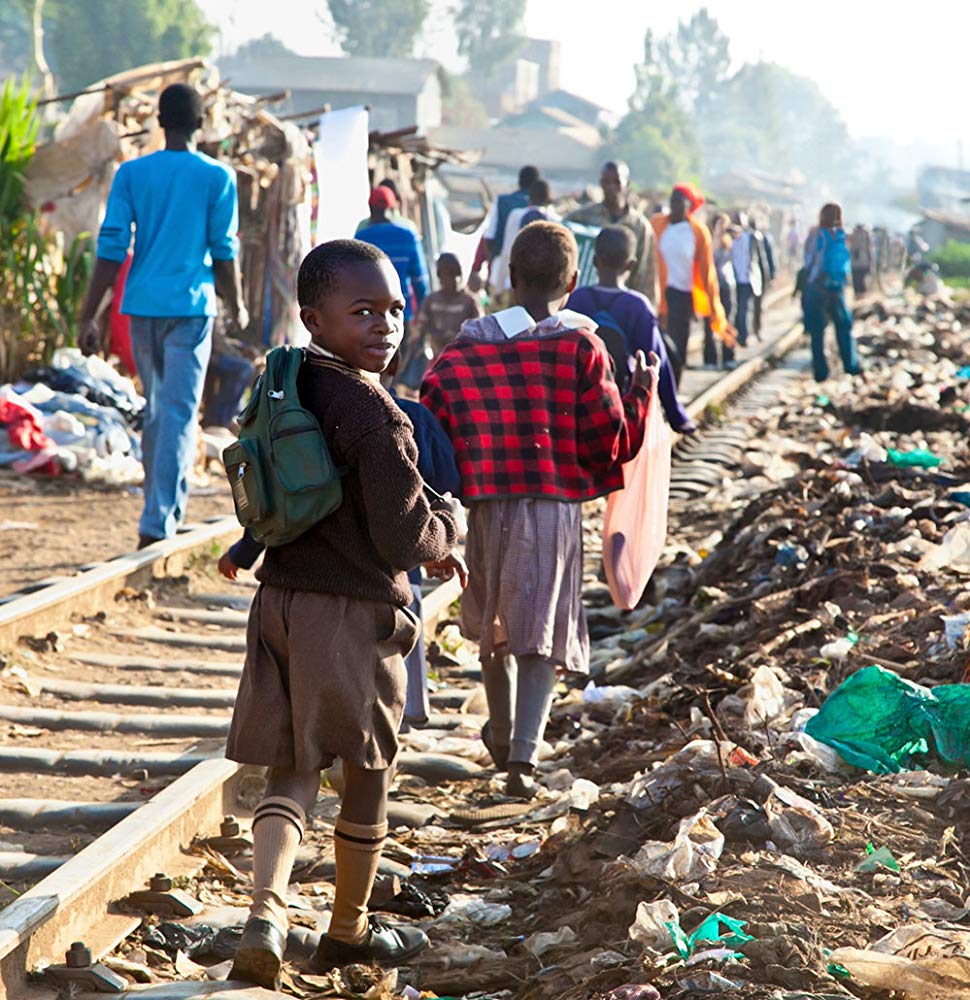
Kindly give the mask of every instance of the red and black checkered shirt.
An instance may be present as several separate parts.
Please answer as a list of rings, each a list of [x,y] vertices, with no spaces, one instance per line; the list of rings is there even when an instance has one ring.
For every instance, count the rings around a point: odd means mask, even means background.
[[[465,501],[517,497],[537,497],[567,501],[585,501],[623,487],[622,464],[633,458],[642,444],[649,391],[637,385],[622,399],[613,377],[609,357],[600,339],[585,330],[566,330],[552,335],[532,336],[526,333],[505,341],[484,341],[460,337],[444,350],[426,375],[422,387],[422,402],[433,412],[453,442]]]

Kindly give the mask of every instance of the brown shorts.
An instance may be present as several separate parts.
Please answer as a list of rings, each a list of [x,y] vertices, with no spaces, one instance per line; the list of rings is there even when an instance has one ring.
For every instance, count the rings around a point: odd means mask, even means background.
[[[246,658],[227,742],[227,757],[238,762],[290,768],[303,772],[329,767],[336,757],[363,768],[378,770],[391,766],[399,749],[397,735],[405,705],[406,673],[404,659],[416,642],[419,625],[413,613],[390,604],[261,585],[256,592],[248,622]]]

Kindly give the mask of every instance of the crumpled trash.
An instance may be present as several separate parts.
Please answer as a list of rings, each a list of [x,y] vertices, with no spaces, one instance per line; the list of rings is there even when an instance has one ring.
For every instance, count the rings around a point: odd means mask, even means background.
[[[948,998],[970,997],[970,932],[935,928],[928,925],[914,924],[901,926],[866,949],[840,948],[831,953],[829,961],[846,969],[856,983],[878,989],[892,990],[910,997],[931,1000],[944,996]]]
[[[763,664],[757,668],[752,676],[749,693],[746,701],[744,714],[745,722],[749,727],[760,725],[773,720],[785,711],[785,698],[783,685],[776,672],[769,666]]]
[[[605,996],[605,1000],[662,1000],[660,993],[653,986],[646,984],[626,984],[615,988]]]
[[[722,993],[731,992],[741,989],[745,984],[741,981],[733,981],[712,970],[705,970],[693,974],[680,982],[681,986],[692,993]]]
[[[806,732],[819,741],[835,748],[847,762],[865,770],[886,774],[918,769],[935,760],[954,766],[970,767],[970,686],[961,684],[939,685],[930,690],[880,666],[869,666],[854,673],[828,697],[817,714],[807,723]]]
[[[877,849],[870,841],[867,845],[867,856],[862,862],[855,866],[855,870],[859,872],[876,872],[880,867],[899,873],[900,868],[890,849],[884,845]]]
[[[673,940],[669,925],[673,924],[679,926],[680,916],[676,905],[668,899],[661,899],[654,902],[641,901],[638,905],[634,922],[627,931],[630,939],[656,951],[660,951],[673,944]]]
[[[144,942],[164,951],[174,959],[179,952],[191,958],[209,956],[224,960],[234,957],[243,931],[243,924],[219,928],[215,928],[205,924],[186,925],[174,922],[162,922],[156,926],[147,928],[143,934]]]
[[[823,645],[819,651],[819,655],[824,659],[831,661],[840,663],[844,661],[852,650],[857,644],[859,640],[858,634],[854,632],[850,632],[847,636],[832,641]]]
[[[577,939],[576,933],[567,925],[554,932],[537,932],[526,939],[522,944],[525,949],[538,958],[550,950],[574,943]]]
[[[600,794],[600,787],[588,779],[578,778],[574,783],[570,791],[570,807],[582,812],[588,811],[590,807],[598,801]]]
[[[797,856],[819,850],[834,840],[834,829],[816,805],[790,789],[776,783],[766,775],[762,775],[756,781],[752,789],[754,797],[762,800],[773,840],[783,849]]]
[[[915,449],[907,450],[887,449],[888,463],[899,468],[935,468],[941,465],[943,460],[926,449]]]
[[[670,929],[677,950],[681,957],[687,959],[702,952],[710,957],[713,950],[726,950],[727,954],[717,956],[722,960],[729,958],[744,958],[742,954],[732,952],[736,948],[748,941],[754,940],[753,936],[745,932],[746,922],[717,912],[709,915],[688,937],[679,926]],[[699,949],[698,945],[716,943],[719,949]]]
[[[698,740],[692,741],[672,755],[657,768],[639,775],[632,780],[626,801],[636,809],[645,809],[658,806],[688,781],[696,781],[700,775],[722,775],[722,768],[753,766],[758,760],[737,744],[728,741]]]
[[[932,546],[920,560],[919,568],[925,571],[945,569],[961,572],[970,572],[970,522],[960,522],[948,530],[939,544]]]
[[[674,842],[646,841],[632,860],[633,867],[644,874],[672,880],[693,880],[713,872],[723,851],[725,840],[724,836],[716,827],[705,809],[681,820]]]
[[[440,916],[448,906],[449,896],[442,890],[419,886],[407,880],[401,884],[401,890],[391,899],[384,903],[372,903],[370,908],[383,912],[392,913],[416,919]]]
[[[498,962],[506,962],[508,957],[504,951],[492,949],[482,945],[453,941],[436,943],[432,955],[435,965],[445,969],[457,969],[470,967],[481,961]]]
[[[970,627],[970,613],[965,612],[955,615],[941,615],[944,626],[944,637],[948,648],[952,650],[967,648],[967,632]]]
[[[456,894],[445,911],[434,922],[434,926],[439,927],[467,924],[482,927],[494,927],[510,919],[512,915],[512,909],[508,904],[488,902],[480,897]]]
[[[582,700],[584,704],[594,704],[607,703],[620,705],[643,696],[637,689],[623,685],[609,686],[610,685],[598,686],[591,680],[583,691]]]

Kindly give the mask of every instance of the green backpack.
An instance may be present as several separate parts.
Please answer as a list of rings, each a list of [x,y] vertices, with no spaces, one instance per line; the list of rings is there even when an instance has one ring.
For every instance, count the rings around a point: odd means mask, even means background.
[[[317,419],[301,406],[297,390],[297,376],[304,359],[303,349],[283,345],[270,351],[266,359],[266,368],[253,387],[249,403],[239,417],[240,430],[238,439],[223,450],[223,458],[239,523],[266,546],[279,546],[292,541],[338,508],[342,500],[340,472],[335,466]]]

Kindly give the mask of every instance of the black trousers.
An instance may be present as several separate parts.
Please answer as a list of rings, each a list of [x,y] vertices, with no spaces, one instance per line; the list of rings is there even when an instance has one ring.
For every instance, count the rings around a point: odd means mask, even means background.
[[[667,307],[667,318],[665,338],[676,382],[679,384],[682,372],[686,366],[691,326],[694,317],[693,294],[668,287],[665,291],[665,299]]]
[[[718,353],[717,342],[721,343],[722,364],[726,364],[735,360],[735,349],[724,343],[714,334],[709,318],[704,319],[704,338],[703,359],[704,365],[718,365]],[[733,308],[733,302],[732,285],[719,284],[719,296],[726,315],[730,316]]]
[[[869,267],[852,267],[852,273],[853,291],[856,296],[860,296],[865,294],[867,289],[867,281],[870,269]]]

